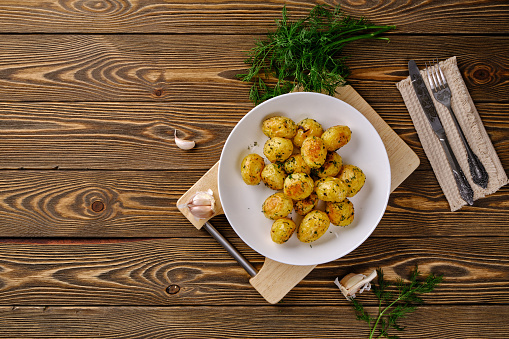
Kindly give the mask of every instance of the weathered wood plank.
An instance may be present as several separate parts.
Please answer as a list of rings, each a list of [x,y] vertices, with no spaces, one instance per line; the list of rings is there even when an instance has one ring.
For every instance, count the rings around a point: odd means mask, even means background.
[[[207,169],[213,166],[220,157],[223,145],[234,126],[253,106],[249,103],[119,103],[5,103],[0,103],[0,169],[52,169],[57,167],[61,169],[179,169]],[[509,131],[508,126],[509,104],[499,103],[478,103],[477,107],[487,130],[503,164],[509,166]],[[385,120],[419,156],[421,163],[420,169],[431,169],[424,153],[407,110],[402,101],[394,103],[375,102],[373,106]],[[179,130],[179,136],[197,141],[197,148],[186,152],[176,147],[174,140],[174,129]]]
[[[0,55],[0,101],[191,101],[212,102],[222,101],[247,103],[249,86],[236,79],[236,74],[245,71],[246,51],[253,47],[256,36],[227,35],[4,35]],[[475,101],[509,102],[508,80],[509,48],[509,38],[501,36],[486,37],[466,36],[418,36],[419,46],[413,53],[409,53],[408,46],[414,45],[416,36],[394,36],[389,44],[374,40],[356,42],[345,49],[345,55],[351,56],[347,62],[352,69],[351,81],[355,88],[370,102],[401,102],[401,97],[394,84],[407,76],[407,61],[413,57],[422,67],[425,60],[422,56],[444,58],[456,55],[467,84]]]
[[[203,171],[56,171],[2,171],[0,183],[0,237],[112,237],[116,238],[135,237],[208,237],[207,233],[196,230],[175,206],[177,200],[203,175]],[[509,187],[504,187],[498,192],[456,212],[451,212],[433,173],[427,170],[417,170],[392,194],[385,215],[372,236],[379,237],[424,236],[498,236],[506,231],[509,211],[507,207]],[[218,216],[211,222],[228,237],[237,238],[224,216]]]
[[[282,3],[277,1],[210,2],[202,3],[185,0],[177,2],[167,2],[158,0],[138,1],[116,1],[86,2],[74,0],[65,2],[54,0],[48,1],[35,0],[20,2],[3,2],[0,8],[0,32],[65,33],[71,32],[122,33],[142,32],[147,33],[250,33],[256,32],[262,34],[274,28],[274,20],[281,17]],[[342,7],[346,13],[357,17],[364,16],[377,24],[390,24],[397,25],[399,31],[415,33],[471,33],[476,34],[507,33],[509,8],[503,1],[474,1],[467,3],[460,1],[449,1],[446,6],[441,2],[418,1],[410,5],[402,1],[343,2]],[[323,2],[317,1],[302,1],[285,4],[292,18],[299,19],[305,16],[314,5]]]
[[[248,282],[249,275],[212,239],[183,238],[179,239],[139,240],[90,239],[85,241],[60,239],[53,240],[7,239],[0,241],[0,305],[102,305],[106,306],[125,305],[147,306],[166,305],[238,305],[241,299],[243,305],[264,305],[265,301]],[[402,238],[397,239],[385,238],[370,238],[361,246],[346,256],[333,262],[318,266],[284,298],[285,305],[336,305],[344,298],[333,283],[334,278],[351,272],[368,273],[377,267],[383,267],[386,277],[391,280],[401,277],[406,278],[413,267],[417,264],[423,273],[444,274],[445,280],[432,295],[425,299],[431,304],[460,304],[483,303],[496,304],[509,302],[509,237],[498,237]],[[232,239],[234,244],[259,270],[262,257],[242,244],[240,240]],[[180,291],[176,294],[167,294],[166,290],[169,285],[179,285]],[[369,304],[375,305],[374,294],[366,294],[361,297]]]
[[[367,324],[356,320],[352,310],[344,301],[339,305],[324,307],[307,307],[291,308],[284,305],[257,307],[240,306],[236,307],[126,307],[0,307],[0,338],[20,337],[25,338],[101,338],[105,337],[124,338],[199,338],[213,339],[257,337],[255,338],[363,338],[369,336]],[[466,307],[462,306],[431,306],[423,305],[399,323],[406,327],[405,331],[397,334],[404,338],[432,338],[455,339],[505,338],[509,311],[506,306],[493,306],[475,305]],[[368,312],[376,312],[375,307],[369,307]],[[450,323],[460,324],[455,327]]]

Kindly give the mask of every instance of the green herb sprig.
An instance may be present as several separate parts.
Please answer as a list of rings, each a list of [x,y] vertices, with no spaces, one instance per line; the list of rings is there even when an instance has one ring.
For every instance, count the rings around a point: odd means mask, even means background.
[[[253,83],[250,92],[250,100],[257,104],[275,96],[289,92],[298,86],[307,91],[319,92],[323,91],[330,95],[334,95],[336,88],[346,84],[346,79],[350,72],[345,63],[346,57],[339,55],[346,43],[361,39],[373,39],[390,40],[379,35],[396,27],[387,25],[383,26],[373,25],[363,18],[357,19],[352,18],[342,12],[339,5],[335,7],[322,5],[316,5],[306,18],[293,22],[288,19],[286,7],[282,9],[282,19],[276,20],[277,28],[273,33],[268,32],[267,39],[256,42],[256,46],[250,52],[245,62],[250,66],[247,73],[236,75],[243,81]]]
[[[438,276],[431,274],[421,281],[420,274],[416,266],[410,275],[409,283],[405,283],[401,278],[394,284],[385,280],[382,269],[377,269],[377,278],[378,282],[372,284],[372,288],[378,300],[378,313],[376,317],[369,315],[362,304],[356,299],[352,299],[352,303],[357,319],[368,322],[370,330],[368,339],[385,337],[391,339],[398,339],[398,336],[388,334],[389,328],[393,328],[398,331],[404,330],[404,327],[398,326],[397,321],[416,309],[416,307],[424,301],[418,296],[423,293],[428,293],[434,290],[437,285],[443,280],[443,276]],[[397,295],[390,291],[390,286],[395,286],[397,291]]]

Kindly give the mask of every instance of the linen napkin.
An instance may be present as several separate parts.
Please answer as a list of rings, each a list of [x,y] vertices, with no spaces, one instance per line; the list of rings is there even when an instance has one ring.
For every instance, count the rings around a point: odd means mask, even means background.
[[[456,56],[439,63],[441,68],[448,82],[452,95],[452,108],[467,140],[472,150],[480,159],[489,175],[489,181],[486,189],[481,188],[472,181],[467,158],[467,154],[449,112],[445,106],[437,102],[430,91],[430,93],[454,153],[474,192],[474,201],[495,192],[501,187],[508,183],[508,177],[502,166],[491,141],[484,127],[478,112],[471,98],[457,65]],[[456,211],[466,204],[459,194],[456,183],[444,152],[438,139],[434,133],[415,93],[409,77],[396,84],[403,98],[411,117],[426,155],[430,162],[434,172],[452,211]],[[420,71],[429,91],[430,87],[425,70]]]

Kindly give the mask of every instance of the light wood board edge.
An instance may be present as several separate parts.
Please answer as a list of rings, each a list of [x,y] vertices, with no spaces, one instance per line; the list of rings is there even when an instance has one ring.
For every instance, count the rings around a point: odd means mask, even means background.
[[[216,205],[216,215],[224,214],[221,203],[219,198],[218,189],[218,176],[219,160],[215,165],[200,178],[185,194],[180,197],[176,204],[178,208],[181,212],[197,229],[201,229],[205,223],[210,219],[196,219],[189,211],[185,206],[196,192],[203,191],[212,190]]]
[[[286,294],[309,274],[317,265],[296,266],[281,263],[265,257],[265,262],[257,275],[249,280],[250,284],[263,296],[266,301],[272,304],[278,303]]]

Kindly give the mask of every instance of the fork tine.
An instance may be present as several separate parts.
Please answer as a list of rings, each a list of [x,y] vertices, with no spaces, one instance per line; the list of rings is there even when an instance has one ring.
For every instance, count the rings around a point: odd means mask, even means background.
[[[438,59],[437,58],[437,63],[438,69],[442,78],[444,86],[444,87],[447,86],[447,82],[445,77],[443,73],[439,64]],[[437,75],[438,77],[438,72]]]
[[[439,78],[437,72],[436,65],[437,64],[433,65],[431,69],[431,73],[436,85],[437,89],[440,89],[442,86],[442,84]],[[431,62],[430,63],[431,65]]]
[[[426,71],[426,72],[430,86],[431,86],[431,90],[433,91],[435,90],[435,86],[433,80],[430,75],[428,68],[430,67],[428,65],[425,61]]]

